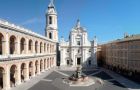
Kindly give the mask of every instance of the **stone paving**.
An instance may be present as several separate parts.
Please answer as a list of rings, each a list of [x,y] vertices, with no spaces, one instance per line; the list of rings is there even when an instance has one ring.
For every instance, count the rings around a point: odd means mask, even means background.
[[[83,73],[88,75],[92,78],[96,78],[94,77],[101,78],[103,80],[104,84],[102,86],[98,87],[99,85],[99,83],[94,83],[97,85],[93,85],[85,87],[82,86],[72,87],[71,86],[62,84],[62,79],[65,78],[69,77],[70,76],[74,73],[73,69],[62,69],[64,70],[60,69],[55,69],[48,71],[44,73],[41,74],[43,75],[38,76],[35,78],[19,86],[12,89],[13,90],[128,90],[132,89],[136,90],[140,90],[140,85],[134,84],[136,83],[129,81],[128,83],[127,79],[117,75],[111,72],[104,69],[95,70],[83,71]],[[126,80],[127,82],[126,84],[122,83],[123,80]],[[120,79],[122,80],[118,81],[119,79],[118,77],[122,78]],[[132,84],[133,86],[130,85]],[[134,85],[134,89],[133,87]]]

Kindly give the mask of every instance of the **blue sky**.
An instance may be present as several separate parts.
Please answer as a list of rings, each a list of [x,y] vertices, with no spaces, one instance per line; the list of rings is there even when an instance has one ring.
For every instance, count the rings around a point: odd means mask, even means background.
[[[58,15],[59,37],[63,36],[67,39],[69,33],[71,29],[75,24],[77,19],[79,18],[81,22],[81,25],[85,27],[86,28],[89,35],[89,39],[92,40],[94,36],[97,36],[99,42],[101,43],[120,38],[122,38],[125,32],[128,32],[128,34],[140,34],[140,0],[55,0],[55,4],[58,14]],[[49,5],[50,0],[0,0],[0,18],[4,19],[16,24],[32,30],[33,31],[38,33],[44,35],[45,23],[45,13],[47,9],[48,3]]]

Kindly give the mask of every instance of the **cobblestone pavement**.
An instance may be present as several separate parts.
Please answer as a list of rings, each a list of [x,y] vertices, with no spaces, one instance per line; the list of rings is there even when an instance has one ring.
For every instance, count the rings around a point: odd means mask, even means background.
[[[82,73],[86,75],[88,75],[92,78],[96,78],[94,77],[101,78],[103,80],[104,84],[102,86],[98,87],[99,85],[99,83],[95,83],[94,85],[83,87],[84,86],[70,87],[69,85],[65,85],[61,83],[63,81],[61,80],[70,76],[74,73],[74,69],[54,69],[46,73],[42,73],[42,76],[38,76],[37,79],[39,81],[33,80],[35,81],[31,80],[30,82],[34,81],[33,82],[33,85],[22,85],[18,87],[18,89],[16,88],[11,90],[126,90],[135,89],[140,90],[139,87],[135,88],[131,87],[131,82],[130,80],[127,84],[126,82],[127,85],[124,84],[120,82],[121,80],[119,81],[118,81],[119,79],[114,76],[117,75],[113,73],[105,70],[106,69],[102,69],[88,70],[89,71],[84,70]],[[121,77],[122,81],[123,79],[126,80],[125,78]],[[127,89],[128,83],[130,86]],[[26,86],[26,88],[23,88],[24,87],[22,86]],[[23,87],[21,88],[19,87]],[[129,83],[130,82],[130,85]]]

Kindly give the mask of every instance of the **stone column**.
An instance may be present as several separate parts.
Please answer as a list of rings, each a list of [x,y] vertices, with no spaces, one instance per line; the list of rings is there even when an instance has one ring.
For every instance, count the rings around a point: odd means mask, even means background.
[[[19,64],[17,67],[17,75],[16,80],[17,80],[16,84],[18,85],[21,84],[21,66]]]
[[[20,39],[21,38],[17,37],[17,48],[16,46],[17,50],[17,54],[20,55]]]
[[[35,62],[33,62],[33,66],[32,69],[33,67],[32,71],[33,69],[32,73],[32,77],[36,76],[35,75]]]
[[[37,49],[37,53],[40,53],[40,44],[38,42]]]
[[[35,54],[35,42],[33,41],[32,47],[32,51],[34,52],[31,53]]]
[[[44,72],[44,68],[45,70],[44,65],[44,59],[43,61],[42,65],[43,63],[42,68],[42,72]]]
[[[26,37],[25,42],[26,42],[25,47],[25,54],[28,54],[29,48],[29,41]]]
[[[9,36],[7,32],[4,42],[5,41],[3,45],[3,54],[5,55],[9,55]]]
[[[10,86],[10,72],[8,67],[6,67],[4,72],[3,73],[3,90],[9,90]]]
[[[37,74],[40,74],[40,61],[37,65]]]

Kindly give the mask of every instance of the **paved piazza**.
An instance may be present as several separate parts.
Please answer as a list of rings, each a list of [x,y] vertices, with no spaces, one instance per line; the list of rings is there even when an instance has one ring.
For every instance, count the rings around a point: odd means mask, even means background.
[[[62,84],[62,80],[70,76],[74,73],[74,69],[73,68],[69,69],[63,67],[63,69],[53,69],[43,73],[42,74],[37,76],[37,77],[30,80],[23,84],[12,89],[13,90],[134,90],[139,88],[140,86],[140,85],[137,84],[122,77],[117,74],[107,70],[103,69],[99,69],[89,70],[91,69],[81,72],[83,73],[94,79],[97,78],[95,79],[99,78],[103,80],[102,86],[101,83],[97,82],[95,84],[88,86],[71,86]]]

